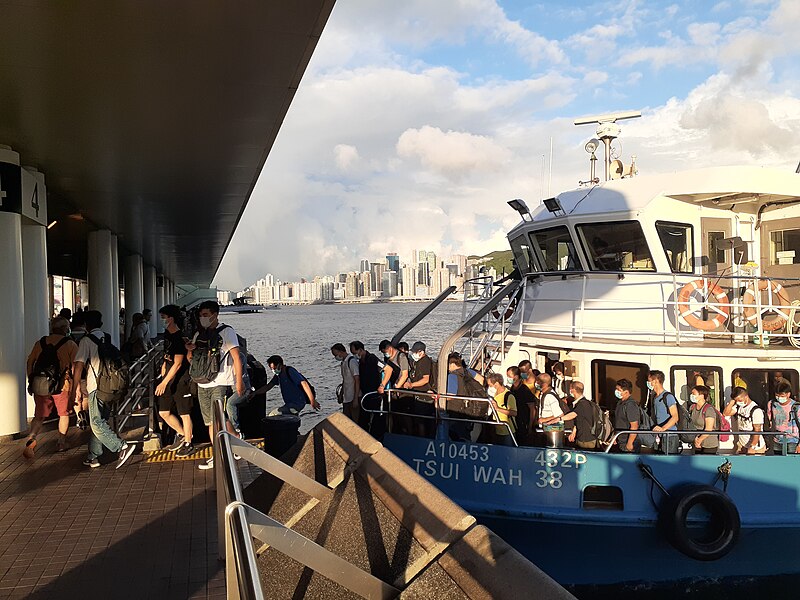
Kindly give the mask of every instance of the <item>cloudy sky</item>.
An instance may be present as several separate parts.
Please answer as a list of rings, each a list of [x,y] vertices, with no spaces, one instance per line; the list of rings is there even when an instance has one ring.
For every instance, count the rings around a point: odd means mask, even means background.
[[[622,122],[621,158],[627,163],[634,154],[641,174],[724,164],[755,164],[795,170],[800,156],[800,0],[742,0],[667,2],[651,0],[582,1],[462,0],[338,0],[214,283],[223,288],[238,289],[269,272],[285,280],[358,268],[359,258],[375,259],[392,250],[407,256],[413,248],[468,254],[508,248],[504,233],[518,221],[505,201],[519,196],[533,208],[551,188],[554,194],[588,178],[588,161],[582,145],[595,134],[593,126],[573,126],[574,117],[621,110],[642,110],[643,118]],[[550,139],[553,144],[552,183],[549,179]]]

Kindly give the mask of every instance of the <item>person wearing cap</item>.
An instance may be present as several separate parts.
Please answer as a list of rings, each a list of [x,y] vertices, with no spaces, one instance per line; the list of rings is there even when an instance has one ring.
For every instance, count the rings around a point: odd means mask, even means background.
[[[422,341],[417,341],[411,347],[411,356],[414,362],[413,376],[405,383],[405,388],[418,392],[433,392],[432,381],[433,361],[426,353],[426,346]],[[433,437],[435,430],[435,420],[430,417],[435,417],[434,398],[430,396],[415,394],[413,402],[413,414],[423,418],[416,419],[415,427],[417,435],[424,437]]]

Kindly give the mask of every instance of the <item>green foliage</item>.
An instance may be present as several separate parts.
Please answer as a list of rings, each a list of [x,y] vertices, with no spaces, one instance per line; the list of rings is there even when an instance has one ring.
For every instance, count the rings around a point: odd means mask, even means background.
[[[481,257],[475,256],[469,256],[468,258],[486,266],[488,268],[494,267],[499,277],[504,271],[507,275],[513,270],[512,259],[513,255],[511,249],[505,250],[495,251]]]

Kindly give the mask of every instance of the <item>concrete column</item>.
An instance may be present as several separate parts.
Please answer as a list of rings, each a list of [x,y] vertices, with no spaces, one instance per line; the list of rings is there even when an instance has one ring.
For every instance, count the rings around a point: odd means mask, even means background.
[[[164,329],[158,312],[161,307],[165,306],[165,286],[166,280],[162,275],[161,280],[161,285],[157,285],[156,292],[156,305],[153,310],[157,325],[157,333],[160,334],[164,332]],[[157,284],[158,282],[158,276],[157,278]]]
[[[46,228],[39,224],[30,222],[23,216],[21,230],[23,273],[24,321],[26,355],[41,337],[49,334],[49,322],[50,310],[47,268],[46,237]],[[32,395],[26,394],[27,398],[26,417],[33,417],[34,406]]]
[[[113,321],[107,321],[108,325],[108,330],[115,344],[119,347],[121,343],[120,321],[119,316],[121,306],[120,299],[119,267],[118,252],[118,238],[113,233],[110,237],[113,270],[112,273],[113,313],[114,317]]]
[[[175,285],[174,281],[170,279],[169,281],[170,297],[170,302],[173,304],[177,304],[177,301]]]
[[[126,306],[125,317],[125,337],[129,336],[131,331],[133,313],[134,314],[142,311],[144,307],[143,268],[142,257],[139,255],[131,255],[126,258],[124,280],[125,278],[125,302]]]
[[[90,309],[101,311],[103,319],[103,331],[110,334],[113,332],[113,321],[118,318],[114,313],[114,292],[113,287],[114,283],[113,272],[116,266],[113,262],[111,235],[110,230],[98,230],[90,233],[88,237],[88,270],[89,304]]]
[[[157,330],[156,321],[158,317],[158,310],[156,294],[156,272],[155,267],[146,264],[143,271],[144,291],[144,308],[149,308],[152,312],[149,324],[149,328],[151,337],[155,337]]]

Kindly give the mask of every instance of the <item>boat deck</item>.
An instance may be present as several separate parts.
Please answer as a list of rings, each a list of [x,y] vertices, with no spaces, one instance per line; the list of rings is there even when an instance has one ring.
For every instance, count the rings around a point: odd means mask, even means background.
[[[71,428],[69,440],[73,448],[59,455],[55,451],[55,431],[39,435],[36,459],[28,460],[21,455],[24,440],[0,443],[0,598],[137,598],[225,598],[224,567],[217,557],[217,528],[213,470],[198,471],[198,460],[186,459],[168,462],[147,462],[144,454],[135,454],[125,466],[115,471],[115,462],[93,469],[83,466],[87,434]]]

